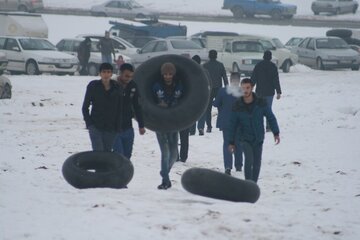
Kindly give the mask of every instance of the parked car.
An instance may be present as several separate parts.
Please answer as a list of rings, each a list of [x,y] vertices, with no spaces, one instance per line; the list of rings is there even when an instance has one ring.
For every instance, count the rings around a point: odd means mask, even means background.
[[[133,45],[127,41],[119,37],[115,36],[111,36],[111,37],[115,51],[118,54],[122,54],[128,56],[133,55],[131,54],[136,54],[138,49]],[[78,37],[76,38],[83,37],[81,38],[89,37],[92,39],[94,39],[99,40],[105,36],[98,34],[81,34],[75,37]]]
[[[239,33],[232,32],[218,31],[202,31],[204,32],[199,32],[194,34],[190,36],[191,40],[195,41],[203,47],[208,48],[207,45],[207,37],[212,36],[231,37],[239,36]]]
[[[240,35],[241,38],[260,42],[263,46],[264,50],[269,50],[271,51],[273,56],[278,59],[278,67],[285,73],[289,72],[291,66],[295,65],[298,61],[298,56],[285,47],[281,41],[277,38],[273,38],[264,36],[256,35]]]
[[[315,15],[317,15],[322,12],[324,12],[331,13],[336,15],[342,13],[356,13],[356,12],[358,8],[358,2],[355,0],[316,0],[312,2],[311,8]]]
[[[157,37],[145,36],[141,36],[125,37],[123,36],[122,38],[130,43],[137,48],[139,48],[139,49],[146,45],[147,43],[151,41],[161,39]]]
[[[0,8],[1,10],[12,11],[32,12],[34,12],[37,10],[44,9],[43,0],[0,0]]]
[[[116,17],[132,19],[138,18],[143,19],[147,19],[155,21],[159,20],[158,19],[158,14],[152,10],[144,7],[135,1],[131,0],[110,0],[98,5],[92,6],[90,11],[92,15],[97,16],[103,16]]]
[[[293,37],[291,38],[286,42],[285,47],[290,50],[294,47],[298,46],[298,44],[305,38],[297,37]]]
[[[4,76],[0,76],[0,99],[10,99],[12,95],[12,86],[10,80]]]
[[[8,61],[7,70],[11,72],[22,72],[31,75],[45,73],[74,74],[78,67],[78,62],[77,58],[71,55],[58,51],[54,45],[47,40],[42,38],[19,37],[5,36],[0,36],[0,51],[6,54]]]
[[[7,58],[5,53],[1,52],[0,53],[0,75],[2,75],[7,66],[8,62]],[[0,44],[1,46],[1,41]]]
[[[328,69],[343,68],[350,68],[353,70],[359,70],[359,54],[355,50],[351,49],[349,45],[342,39],[337,37],[307,37],[296,47],[291,50],[298,55],[299,59],[299,63],[318,69],[324,70]]]
[[[101,54],[100,51],[97,46],[98,40],[99,39],[91,39],[91,48],[90,57],[88,65],[88,74],[92,76],[96,76],[98,75],[99,67],[102,62]],[[80,44],[84,39],[85,38],[64,38],[59,41],[56,45],[56,46],[59,51],[67,53],[77,57],[77,51]],[[120,55],[124,58],[124,62],[130,62],[130,58],[125,55]],[[115,70],[116,66],[115,63],[113,63]],[[117,58],[120,54],[119,54],[115,57]]]
[[[202,60],[207,60],[208,53],[207,50],[201,47],[197,44],[192,41],[188,40],[180,39],[162,39],[160,40],[155,40],[148,43],[142,48],[138,52],[138,53],[131,56],[131,60],[135,67],[139,66],[141,64],[147,60],[153,57],[162,55],[167,54],[176,54],[186,56],[191,58],[195,55],[199,55]]]
[[[254,17],[254,15],[268,15],[275,19],[279,19],[283,18],[290,19],[295,15],[297,10],[297,6],[280,2],[280,0],[224,0],[222,9],[229,9],[233,14],[235,18],[241,18],[245,16],[248,17]]]

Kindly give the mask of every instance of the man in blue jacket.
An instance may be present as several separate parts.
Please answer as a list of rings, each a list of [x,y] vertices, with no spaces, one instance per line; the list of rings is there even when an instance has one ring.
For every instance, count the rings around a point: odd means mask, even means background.
[[[233,164],[233,155],[228,149],[228,131],[232,109],[235,102],[240,98],[242,94],[240,86],[240,74],[237,72],[232,72],[230,78],[230,84],[220,89],[213,103],[213,106],[218,108],[218,115],[216,125],[220,130],[223,134],[223,153],[225,172],[226,174],[231,175],[231,171]],[[234,152],[235,163],[235,167],[236,171],[242,171],[242,152],[240,143],[238,140],[235,142],[236,148]]]
[[[230,120],[229,135],[229,151],[234,152],[236,148],[235,145],[235,140],[237,136],[240,140],[240,141],[245,158],[245,179],[257,182],[260,172],[262,152],[262,148],[265,135],[264,124],[264,116],[268,120],[271,130],[274,135],[275,143],[278,144],[280,143],[279,129],[276,118],[266,101],[267,100],[257,97],[253,90],[253,85],[251,79],[246,78],[241,81],[241,88],[243,92],[243,95],[234,105]]]

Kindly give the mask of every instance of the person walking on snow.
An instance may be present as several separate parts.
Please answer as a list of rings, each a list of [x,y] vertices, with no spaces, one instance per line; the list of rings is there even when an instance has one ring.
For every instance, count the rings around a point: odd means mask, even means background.
[[[229,138],[229,144],[228,149],[233,154],[236,149],[235,143],[237,138],[239,138],[242,149],[244,153],[245,161],[245,179],[256,182],[258,181],[261,165],[263,141],[265,136],[264,125],[264,117],[268,120],[270,128],[274,135],[275,143],[280,144],[280,132],[276,118],[271,109],[268,105],[265,99],[257,97],[255,93],[253,93],[253,87],[251,79],[246,78],[241,81],[241,87],[243,95],[240,99],[235,102],[230,119],[230,126],[228,130]]]

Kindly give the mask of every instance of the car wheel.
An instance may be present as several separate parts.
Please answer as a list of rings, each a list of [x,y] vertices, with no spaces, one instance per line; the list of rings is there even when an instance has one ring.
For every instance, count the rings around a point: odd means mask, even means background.
[[[286,19],[292,19],[293,17],[293,15],[287,15],[283,17]]]
[[[340,8],[337,8],[334,13],[334,15],[339,15],[340,13]]]
[[[287,59],[283,64],[282,69],[284,73],[288,73],[290,70],[291,65],[291,61]]]
[[[3,99],[10,99],[12,95],[11,88],[9,84],[6,84],[3,89],[3,91],[0,98]]]
[[[140,13],[136,15],[136,18],[145,19],[146,17],[144,14]]]
[[[240,73],[240,69],[237,63],[233,63],[232,70],[232,72],[236,72]]]
[[[322,70],[324,70],[324,68],[322,60],[319,56],[316,61],[316,65],[317,69]]]
[[[314,15],[319,15],[319,12],[314,12]]]
[[[99,15],[97,16],[106,17],[107,17],[107,14],[105,12],[101,12],[97,14]]]
[[[244,15],[248,18],[253,18],[254,16],[254,14],[250,13],[248,13]]]
[[[354,15],[356,12],[358,7],[356,6],[354,6],[352,12]]]
[[[275,9],[275,10],[272,11],[271,14],[272,19],[279,20],[280,20],[282,16],[281,17],[281,13],[280,10]]]
[[[35,61],[31,60],[26,64],[26,74],[31,75],[38,75],[39,73],[38,67]]]
[[[358,71],[360,67],[359,65],[354,65],[356,66],[352,66],[351,69],[353,71]]]
[[[97,76],[98,74],[98,66],[97,68],[96,64],[90,63],[88,66],[88,75],[93,76]]]
[[[26,6],[24,5],[19,5],[18,7],[18,11],[27,12],[28,10]]]
[[[236,6],[231,9],[231,10],[235,18],[243,18],[244,14],[244,12],[243,8],[239,7],[240,6]]]

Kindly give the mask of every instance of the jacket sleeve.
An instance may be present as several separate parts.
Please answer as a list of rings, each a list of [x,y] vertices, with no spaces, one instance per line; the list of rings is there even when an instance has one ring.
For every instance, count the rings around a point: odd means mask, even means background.
[[[83,102],[82,109],[83,117],[87,128],[93,124],[93,123],[90,116],[89,109],[90,106],[92,101],[93,95],[92,87],[91,82],[87,87],[84,100]]]
[[[266,118],[269,123],[271,130],[276,137],[277,134],[278,136],[280,132],[276,117],[275,116],[271,109],[267,104],[265,108],[264,106],[264,114]]]
[[[251,76],[251,80],[254,87],[257,83],[257,80],[258,76],[257,78],[258,73],[257,69],[257,65],[256,65],[253,71]]]
[[[223,93],[222,89],[220,89],[217,94],[217,95],[214,100],[212,104],[214,107],[221,108],[223,104]]]
[[[274,83],[273,83],[277,94],[281,94],[282,92],[281,93],[281,88],[279,78],[278,70],[276,66],[274,66],[274,74],[273,79]]]
[[[225,87],[226,86],[229,84],[228,79],[225,68],[223,64],[221,64],[221,69],[222,67],[221,72],[222,70],[222,76]]]
[[[230,145],[234,145],[235,144],[236,132],[238,126],[238,122],[237,113],[233,111],[232,110],[230,117],[229,128],[224,130],[227,131],[228,131],[229,140],[228,144]]]
[[[138,123],[138,127],[140,128],[144,128],[144,123],[142,111],[141,105],[139,103],[139,96],[137,87],[136,86],[136,90],[132,99],[132,103],[136,119]]]

